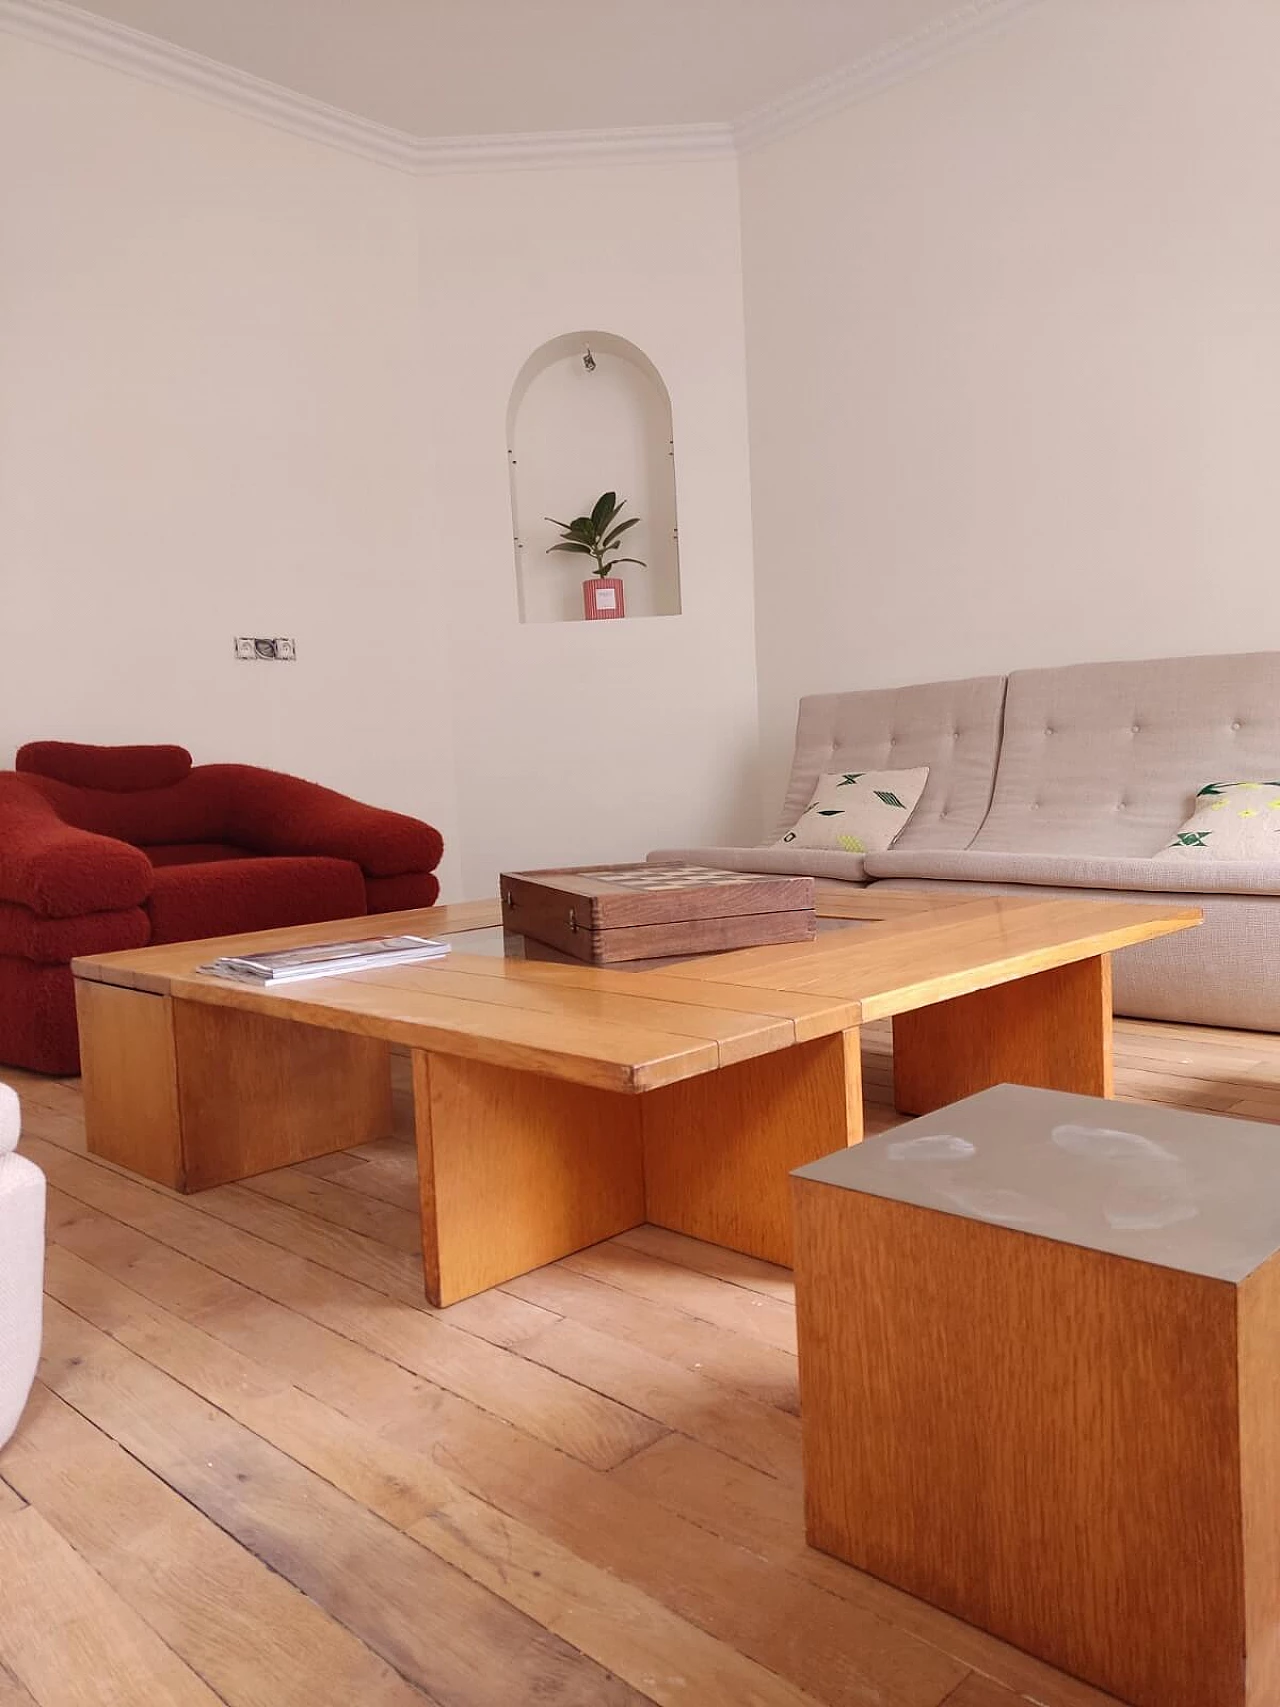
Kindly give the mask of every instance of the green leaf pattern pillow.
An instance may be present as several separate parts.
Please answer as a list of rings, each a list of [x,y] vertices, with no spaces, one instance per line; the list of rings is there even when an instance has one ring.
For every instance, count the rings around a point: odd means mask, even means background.
[[[928,766],[914,769],[890,771],[847,771],[821,775],[811,801],[793,827],[774,845],[780,848],[790,846],[848,852],[858,854],[887,851],[905,827],[922,794],[929,775]]]
[[[1162,860],[1280,861],[1280,781],[1244,781],[1208,784],[1197,793],[1194,813],[1176,832],[1171,842],[1153,857]]]

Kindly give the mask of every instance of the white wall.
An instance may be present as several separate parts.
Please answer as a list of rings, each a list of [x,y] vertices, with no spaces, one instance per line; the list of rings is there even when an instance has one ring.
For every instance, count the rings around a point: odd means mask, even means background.
[[[1046,0],[969,52],[742,161],[742,192],[761,706],[769,816],[775,811],[799,695],[1076,660],[1280,647],[1280,507],[1275,469],[1280,436],[1280,6],[1273,0]]]
[[[466,888],[486,893],[503,863],[558,864],[630,856],[666,842],[737,835],[750,826],[757,741],[743,342],[735,165],[730,160],[695,165],[591,168],[441,177],[423,180],[423,297],[434,527],[427,555],[454,591],[453,684],[460,816],[466,827]],[[678,461],[682,615],[635,621],[520,624],[513,564],[504,431],[510,390],[526,358],[546,341],[584,325],[623,336],[646,352],[669,388]],[[576,249],[565,234],[586,227],[592,235]]]
[[[235,758],[287,768],[436,822],[447,835],[446,894],[489,893],[499,865],[633,856],[684,833],[729,834],[750,793],[756,729],[736,181],[733,166],[472,175],[424,182],[0,31],[0,765],[23,739],[180,740],[201,760]],[[685,618],[521,628],[516,620],[504,411],[520,363],[545,338],[585,323],[631,336],[659,364],[670,387],[682,442],[681,499],[688,527]],[[296,635],[297,665],[236,664],[230,646],[235,633]],[[585,206],[617,208],[615,238],[569,253],[561,224]]]

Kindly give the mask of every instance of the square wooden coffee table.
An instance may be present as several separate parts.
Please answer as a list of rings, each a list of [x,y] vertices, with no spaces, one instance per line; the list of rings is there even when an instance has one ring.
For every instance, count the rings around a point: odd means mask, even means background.
[[[451,937],[448,960],[258,989],[197,972],[213,956],[368,935],[368,918],[82,958],[75,962],[88,1141],[91,1152],[180,1191],[195,1191],[368,1141],[391,1129],[389,1051],[397,1045],[412,1055],[427,1296],[446,1305],[646,1221],[788,1265],[792,1259],[788,1171],[863,1137],[859,1026],[893,1015],[896,1102],[918,1114],[1003,1080],[1103,1095],[1111,1090],[1110,952],[1199,923],[1198,909],[1095,901],[1041,901],[850,890],[819,900],[827,924],[816,940],[623,971],[523,957],[519,939],[503,944],[497,901],[379,916],[376,930]]]

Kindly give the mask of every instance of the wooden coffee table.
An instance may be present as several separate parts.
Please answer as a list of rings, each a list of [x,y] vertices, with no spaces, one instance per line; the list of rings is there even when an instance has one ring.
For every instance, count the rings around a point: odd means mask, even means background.
[[[179,1191],[200,1190],[372,1140],[391,1130],[389,1051],[398,1045],[412,1056],[427,1296],[446,1305],[646,1221],[787,1265],[792,1260],[788,1171],[863,1137],[859,1026],[893,1016],[895,1100],[903,1112],[924,1113],[1002,1080],[1103,1096],[1112,1091],[1110,951],[1197,925],[1198,909],[1113,902],[980,898],[853,890],[821,896],[818,912],[830,922],[816,940],[623,971],[503,955],[496,900],[83,958],[73,962],[82,1046],[87,1140],[93,1153]],[[450,935],[455,949],[446,961],[256,989],[195,971],[215,955],[330,940],[372,931]]]

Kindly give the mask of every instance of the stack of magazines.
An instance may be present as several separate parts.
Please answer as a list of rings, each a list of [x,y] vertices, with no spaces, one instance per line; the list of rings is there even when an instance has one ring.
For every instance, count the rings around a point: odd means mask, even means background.
[[[226,956],[198,968],[200,972],[231,978],[261,986],[276,985],[299,980],[441,958],[450,953],[449,943],[408,934],[330,943],[244,956]]]

